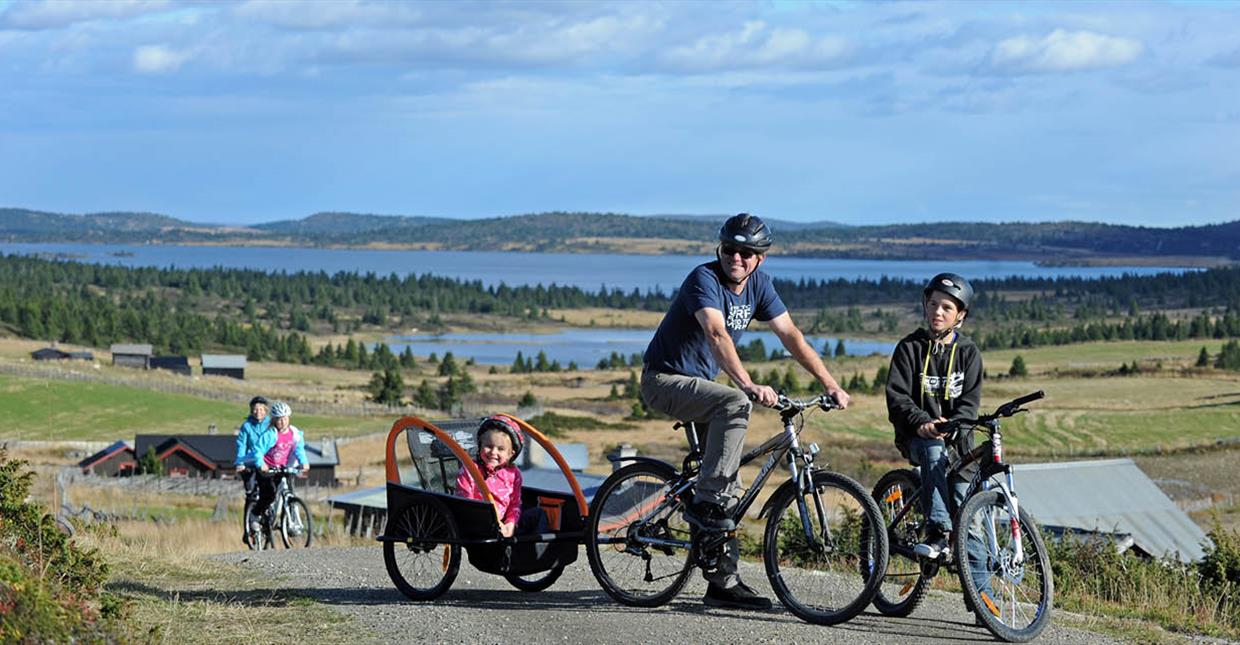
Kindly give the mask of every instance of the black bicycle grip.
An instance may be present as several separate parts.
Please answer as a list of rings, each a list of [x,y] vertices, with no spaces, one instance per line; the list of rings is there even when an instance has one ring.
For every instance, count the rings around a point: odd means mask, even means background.
[[[1044,391],[1040,390],[1021,397],[1014,400],[1007,405],[1012,408],[1016,408],[1028,403],[1041,399],[1045,397]]]

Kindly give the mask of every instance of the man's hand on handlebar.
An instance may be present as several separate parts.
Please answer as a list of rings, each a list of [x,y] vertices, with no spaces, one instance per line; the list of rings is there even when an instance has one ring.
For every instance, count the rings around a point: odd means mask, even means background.
[[[842,410],[847,408],[850,402],[851,398],[847,392],[837,385],[835,387],[826,387],[826,394],[833,398],[838,408]]]
[[[779,395],[772,387],[755,383],[744,390],[749,399],[766,407],[776,407],[778,403]]]

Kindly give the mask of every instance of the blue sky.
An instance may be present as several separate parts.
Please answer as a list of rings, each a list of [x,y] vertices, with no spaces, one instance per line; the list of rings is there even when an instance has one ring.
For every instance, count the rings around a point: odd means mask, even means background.
[[[838,2],[651,3],[104,2],[0,2],[0,204],[61,212],[150,211],[203,222],[256,223],[332,210],[388,214],[483,217],[553,210],[712,214],[750,211],[788,220],[832,220],[851,224],[938,221],[1086,220],[1164,226],[1240,220],[1240,4],[1217,2],[1133,3],[872,3]]]

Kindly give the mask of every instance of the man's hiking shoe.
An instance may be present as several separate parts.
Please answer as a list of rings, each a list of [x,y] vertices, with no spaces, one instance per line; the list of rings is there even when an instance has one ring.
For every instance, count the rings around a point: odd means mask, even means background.
[[[694,526],[704,531],[725,532],[735,530],[736,525],[720,505],[704,501],[691,503],[686,506],[684,514],[685,520]]]
[[[940,534],[938,536],[916,545],[913,550],[917,555],[930,560],[936,560],[942,557],[946,559],[950,551],[947,536]]]
[[[727,589],[719,587],[712,583],[708,585],[707,591],[703,599],[704,604],[714,607],[721,607],[756,610],[766,610],[771,608],[772,604],[770,600],[761,596],[742,582]]]

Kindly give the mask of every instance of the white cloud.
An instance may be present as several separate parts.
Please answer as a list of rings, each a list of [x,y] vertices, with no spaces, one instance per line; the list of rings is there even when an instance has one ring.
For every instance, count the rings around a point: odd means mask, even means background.
[[[1042,38],[1019,36],[1002,40],[990,51],[990,65],[996,69],[1023,72],[1067,72],[1125,65],[1137,59],[1144,52],[1144,46],[1140,41],[1088,31],[1067,31],[1063,29],[1056,29]]]
[[[423,15],[415,3],[375,3],[356,0],[312,1],[288,1],[250,0],[234,8],[234,12],[239,18],[267,23],[283,28],[301,30],[322,30],[366,26],[399,27],[418,23]]]
[[[167,0],[46,0],[42,2],[17,2],[10,4],[0,12],[0,28],[31,30],[53,29],[67,27],[77,23],[98,20],[126,19],[162,10],[168,6]]]
[[[748,21],[739,30],[701,37],[692,44],[673,48],[663,59],[675,67],[688,70],[701,71],[774,66],[814,67],[835,65],[845,59],[853,49],[847,39],[835,36],[815,37],[802,29],[792,28],[769,28],[764,21]]]
[[[147,74],[157,74],[175,71],[190,57],[187,52],[174,50],[165,45],[144,45],[135,49],[133,56],[133,67],[136,72]]]

